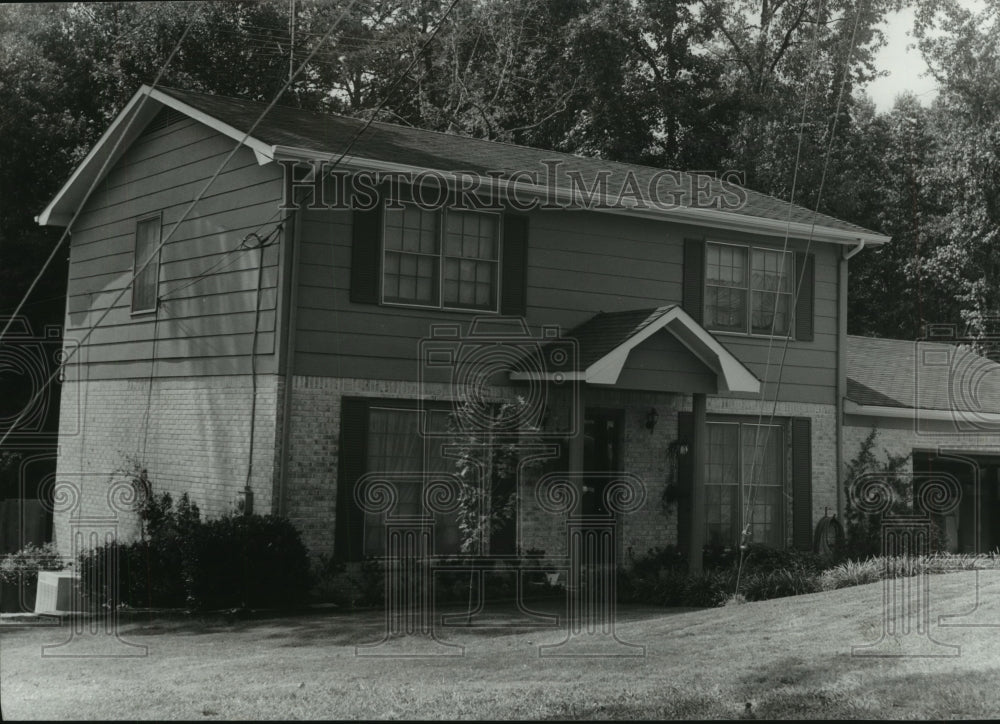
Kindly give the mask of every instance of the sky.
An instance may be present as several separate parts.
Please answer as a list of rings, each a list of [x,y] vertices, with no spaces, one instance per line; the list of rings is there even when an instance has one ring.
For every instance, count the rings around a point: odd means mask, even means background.
[[[923,105],[929,105],[936,95],[936,82],[927,73],[927,67],[917,49],[906,47],[915,42],[912,33],[914,14],[913,9],[908,8],[889,15],[883,29],[888,43],[880,52],[876,60],[877,67],[890,73],[887,77],[878,78],[867,86],[866,92],[874,101],[879,112],[890,111],[896,95],[908,90],[916,94]]]

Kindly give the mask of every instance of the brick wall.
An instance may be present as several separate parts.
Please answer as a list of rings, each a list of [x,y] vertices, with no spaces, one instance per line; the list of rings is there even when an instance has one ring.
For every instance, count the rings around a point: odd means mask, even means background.
[[[844,428],[844,465],[848,464],[858,453],[862,443],[874,426],[878,431],[873,451],[879,460],[884,462],[888,455],[911,455],[916,450],[935,452],[939,450],[955,453],[986,454],[995,455],[1000,454],[1000,438],[993,426],[986,424],[984,429],[977,430],[974,425],[966,425],[964,420],[960,418],[954,423],[939,420],[918,422],[913,418],[905,419],[883,418],[849,415]],[[907,463],[905,470],[912,473],[912,457]]]
[[[242,376],[175,379],[135,380],[105,380],[68,383],[62,398],[69,402],[61,411],[61,429],[56,481],[69,484],[78,492],[82,516],[107,516],[112,512],[106,497],[114,479],[122,479],[113,473],[138,459],[147,469],[155,492],[169,491],[175,500],[186,491],[206,518],[232,511],[246,482],[252,393],[250,378]],[[276,423],[282,385],[276,375],[258,376],[254,466],[251,482],[256,512],[270,513],[275,473]],[[54,519],[54,538],[63,555],[70,555],[70,517],[59,504]],[[125,539],[136,533],[135,515],[121,511],[119,533]]]
[[[292,385],[292,423],[286,498],[288,515],[298,527],[311,550],[324,553],[333,552],[341,398],[348,397],[448,400],[452,388],[443,384],[295,376]],[[677,505],[666,513],[661,502],[667,477],[667,445],[677,437],[677,412],[691,409],[691,396],[594,389],[586,390],[587,406],[624,409],[623,442],[623,468],[638,477],[645,491],[645,506],[622,520],[622,549],[639,555],[652,547],[677,542]],[[835,407],[800,403],[778,403],[776,417],[808,417],[812,418],[813,524],[828,510],[835,511],[837,502],[835,459]],[[547,555],[564,555],[566,547],[565,517],[543,510],[535,500],[534,483],[538,476],[557,467],[554,462],[526,476],[520,492],[520,547],[544,550]],[[760,401],[709,397],[708,414],[757,415],[762,407]],[[546,399],[549,415],[548,430],[566,430],[569,424],[571,394],[556,393]],[[649,407],[657,407],[660,419],[652,432],[644,426]],[[514,395],[516,388],[493,388],[496,395]],[[772,407],[767,403],[765,421]],[[786,528],[790,540],[791,525]],[[791,520],[790,506],[786,519]]]

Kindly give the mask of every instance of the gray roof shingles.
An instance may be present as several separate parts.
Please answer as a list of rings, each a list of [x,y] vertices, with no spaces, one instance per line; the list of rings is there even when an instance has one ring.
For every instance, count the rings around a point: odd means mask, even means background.
[[[598,313],[581,324],[566,333],[565,337],[575,340],[578,346],[578,371],[582,371],[618,347],[627,340],[677,305],[667,305],[661,307],[610,313]]]
[[[860,405],[992,413],[1000,413],[1000,365],[967,349],[940,342],[913,341],[855,336],[847,336],[847,398]],[[948,353],[952,362],[947,368],[917,367],[944,359],[944,353]]]
[[[670,178],[661,177],[658,187],[654,182],[663,169],[576,156],[568,154],[379,122],[374,122],[354,143],[349,152],[353,156],[447,172],[466,171],[479,174],[489,171],[507,174],[517,171],[532,172],[543,181],[547,170],[542,161],[561,161],[563,172],[556,175],[556,187],[564,189],[570,188],[567,171],[580,172],[589,188],[601,172],[609,173],[607,187],[616,197],[631,174],[639,183],[639,192],[650,202],[649,185],[659,189],[658,197],[661,203],[668,202],[670,190],[678,188],[670,179],[679,178],[682,189],[688,189],[693,176],[679,171]],[[290,146],[329,155],[332,161],[346,150],[348,142],[363,127],[363,121],[333,114],[311,112],[276,105],[257,126],[252,135],[266,144]],[[771,220],[797,222],[850,232],[875,233],[862,227],[744,188],[747,203],[738,208],[723,208],[731,213]],[[267,106],[263,103],[160,87],[161,91],[243,132],[251,128]],[[709,184],[715,199],[721,194],[722,183],[714,178]],[[684,195],[685,206],[692,206],[690,195]]]

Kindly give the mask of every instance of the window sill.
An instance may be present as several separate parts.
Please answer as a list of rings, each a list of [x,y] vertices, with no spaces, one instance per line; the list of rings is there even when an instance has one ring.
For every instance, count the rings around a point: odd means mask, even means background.
[[[467,314],[482,315],[498,315],[501,313],[496,309],[486,309],[425,305],[386,301],[380,301],[379,306],[404,309],[410,309],[424,311],[447,312],[455,312]]]
[[[789,335],[776,335],[756,334],[741,332],[736,332],[720,330],[715,330],[705,327],[710,334],[715,335],[746,338],[759,339],[767,339],[783,341],[785,340],[796,341],[796,337]]]

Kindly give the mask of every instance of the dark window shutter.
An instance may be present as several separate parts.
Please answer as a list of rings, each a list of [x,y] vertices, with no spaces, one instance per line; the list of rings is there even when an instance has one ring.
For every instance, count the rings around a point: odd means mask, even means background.
[[[795,265],[796,283],[801,279],[801,285],[796,296],[795,321],[795,339],[805,341],[814,341],[814,276],[815,254],[805,254],[800,252],[795,255]]]
[[[521,316],[526,315],[527,279],[527,251],[528,221],[527,216],[507,215],[503,218],[503,261],[501,278],[500,309],[502,314]]]
[[[792,419],[792,503],[793,513],[792,530],[793,546],[800,550],[811,550],[813,541],[812,506],[811,426],[811,418],[800,418]]]
[[[355,501],[354,486],[366,471],[368,429],[368,404],[366,400],[343,398],[341,405],[341,421],[337,486],[337,499],[335,529],[335,555],[338,560],[347,561],[360,560],[363,556],[363,539],[364,513]]]
[[[351,276],[350,301],[358,303],[379,304],[380,258],[382,214],[381,203],[371,210],[354,210],[352,228]]]
[[[678,485],[678,501],[676,506],[677,516],[678,535],[677,548],[686,551],[690,538],[691,510],[691,493],[693,484],[692,447],[694,432],[694,420],[692,412],[680,411],[678,415],[678,430],[677,439],[689,445],[689,452],[685,455],[678,455],[677,475],[678,479],[674,482]]]
[[[684,239],[682,298],[682,305],[685,311],[692,316],[697,323],[703,324],[704,272],[704,241],[700,239]]]

